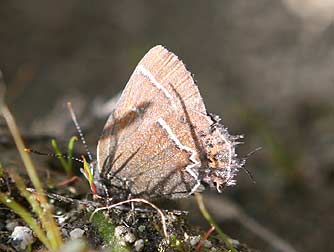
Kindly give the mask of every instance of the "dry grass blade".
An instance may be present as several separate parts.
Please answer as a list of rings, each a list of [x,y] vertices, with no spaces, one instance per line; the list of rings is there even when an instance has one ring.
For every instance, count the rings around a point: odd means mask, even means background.
[[[2,114],[14,139],[14,140],[30,179],[32,182],[37,192],[43,192],[42,185],[38,177],[32,161],[29,156],[25,151],[25,147],[14,119],[8,107],[3,102],[1,109]],[[51,244],[53,248],[59,248],[62,243],[61,236],[57,225],[53,217],[47,201],[44,195],[41,194],[37,197],[46,212],[40,216],[43,225],[49,234]]]
[[[1,103],[0,110],[14,139],[15,143],[28,174],[30,179],[35,187],[36,191],[42,193],[43,189],[42,185],[38,177],[32,161],[30,157],[26,151],[25,153],[25,147],[17,126],[14,118],[8,107],[4,101],[4,93],[0,93],[0,99]],[[42,225],[45,229],[51,245],[52,249],[58,249],[62,243],[60,232],[56,223],[54,219],[46,198],[43,194],[38,195],[38,200],[40,204],[43,209],[44,214],[40,215],[39,218],[41,219]],[[4,86],[4,82],[0,71],[0,91],[5,89]]]

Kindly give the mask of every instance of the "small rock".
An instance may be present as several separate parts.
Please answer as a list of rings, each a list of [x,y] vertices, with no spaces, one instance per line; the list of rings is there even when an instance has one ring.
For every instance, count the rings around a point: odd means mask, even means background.
[[[130,243],[134,243],[136,240],[136,236],[131,232],[129,232],[125,234],[124,239],[126,242]]]
[[[199,241],[200,243],[201,237],[200,235],[196,236],[189,236],[189,241],[190,245],[194,247],[195,246],[196,246]]]
[[[66,228],[61,228],[61,232],[64,237],[69,237],[69,236],[68,232]]]
[[[117,226],[115,229],[115,236],[121,241],[119,242],[131,243],[135,242],[136,238],[135,234],[131,231],[131,229],[125,226]]]
[[[61,247],[60,252],[67,252],[71,251],[82,252],[87,251],[87,243],[82,240],[78,240],[72,240],[68,241]]]
[[[178,217],[175,215],[171,213],[167,216],[168,220],[169,223],[173,223],[178,220]]]
[[[212,247],[212,242],[208,240],[204,240],[203,243],[203,247],[210,248]]]
[[[12,243],[13,247],[17,250],[24,250],[35,241],[35,238],[34,237],[31,229],[25,226],[16,226],[14,229],[14,230],[11,235]]]
[[[11,220],[7,221],[6,225],[6,229],[11,232],[13,232],[16,226],[20,225],[19,224],[16,220]]]
[[[142,239],[137,240],[134,244],[134,247],[135,251],[139,252],[143,250],[144,246],[144,240]]]
[[[82,237],[85,232],[85,231],[79,228],[75,228],[75,229],[71,231],[69,235],[70,235],[70,237],[72,240],[82,238]]]
[[[64,214],[65,215],[59,215],[58,218],[58,222],[60,225],[63,224],[68,220],[69,216]]]
[[[139,233],[140,232],[143,232],[146,228],[144,225],[140,225],[138,228]]]
[[[124,226],[117,226],[115,229],[115,235],[117,238],[121,238],[126,233],[128,228]]]

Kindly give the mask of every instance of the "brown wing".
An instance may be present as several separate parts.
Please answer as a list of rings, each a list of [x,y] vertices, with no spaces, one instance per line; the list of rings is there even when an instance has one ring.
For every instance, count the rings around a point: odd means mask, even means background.
[[[205,147],[200,135],[209,133],[210,126],[213,122],[206,114],[205,107],[197,87],[192,77],[178,57],[161,46],[156,46],[149,51],[139,63],[125,88],[117,104],[115,111],[110,115],[98,144],[97,154],[98,158],[98,168],[101,173],[110,179],[115,176],[125,178],[129,183],[130,190],[133,195],[139,195],[151,197],[181,197],[188,194],[197,181],[187,168],[196,169],[203,166],[206,159],[202,157],[206,155]]]

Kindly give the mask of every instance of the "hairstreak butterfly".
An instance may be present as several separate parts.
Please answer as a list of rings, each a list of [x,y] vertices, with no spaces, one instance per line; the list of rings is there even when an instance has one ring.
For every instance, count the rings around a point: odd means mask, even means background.
[[[114,109],[106,123],[97,145],[97,169],[98,177],[106,184],[105,188],[121,188],[134,195],[149,198],[176,198],[185,197],[194,192],[203,190],[205,186],[216,187],[218,191],[225,186],[234,185],[236,172],[244,163],[237,158],[235,147],[240,136],[231,136],[225,127],[221,124],[218,116],[207,113],[203,100],[191,74],[177,56],[163,47],[159,45],[149,50],[137,66],[134,71]]]

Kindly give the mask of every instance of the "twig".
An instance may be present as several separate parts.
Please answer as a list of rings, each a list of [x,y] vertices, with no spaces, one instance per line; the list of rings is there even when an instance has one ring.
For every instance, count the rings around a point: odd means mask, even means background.
[[[196,251],[200,249],[203,245],[205,240],[209,239],[208,238],[215,229],[214,225],[213,227],[212,225],[209,230],[208,230],[200,241],[197,245],[195,249]]]
[[[164,214],[161,209],[160,209],[152,203],[144,199],[140,198],[132,198],[134,199],[130,199],[116,203],[106,207],[102,207],[95,209],[90,218],[90,222],[91,221],[93,217],[98,211],[111,209],[117,207],[117,206],[132,202],[137,202],[146,204],[150,206],[158,212],[161,218],[162,225],[163,229],[164,235],[167,241],[170,239],[168,239],[169,237],[167,232],[166,219],[166,218]]]

